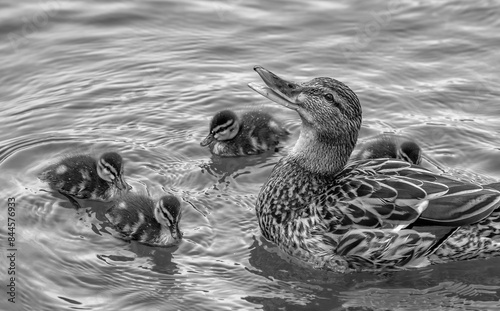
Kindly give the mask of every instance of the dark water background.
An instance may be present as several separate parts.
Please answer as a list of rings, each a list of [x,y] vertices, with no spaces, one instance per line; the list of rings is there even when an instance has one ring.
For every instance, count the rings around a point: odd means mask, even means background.
[[[169,310],[496,310],[500,308],[500,259],[454,263],[390,274],[361,274],[340,275],[302,268],[281,257],[274,246],[262,240],[253,209],[257,193],[276,161],[288,151],[296,140],[300,121],[294,112],[281,108],[250,90],[245,84],[260,81],[252,67],[258,63],[292,80],[304,80],[319,76],[331,76],[348,84],[359,96],[365,112],[361,140],[386,131],[411,136],[423,146],[426,156],[437,162],[443,170],[455,176],[479,181],[500,179],[500,78],[500,3],[496,1],[278,1],[61,1],[0,1],[0,6],[0,164],[1,310]],[[126,160],[126,178],[135,190],[156,197],[169,192],[182,198],[185,208],[181,226],[185,239],[178,247],[161,249],[115,239],[104,217],[104,204],[84,201],[82,210],[75,210],[66,199],[50,194],[36,176],[40,169],[67,153],[89,152],[97,155],[106,150],[118,150]],[[206,135],[209,118],[217,111],[229,107],[238,111],[255,107],[271,110],[295,135],[278,154],[225,161],[213,157],[197,143]],[[7,200],[10,196],[16,198],[16,305],[7,301]]]

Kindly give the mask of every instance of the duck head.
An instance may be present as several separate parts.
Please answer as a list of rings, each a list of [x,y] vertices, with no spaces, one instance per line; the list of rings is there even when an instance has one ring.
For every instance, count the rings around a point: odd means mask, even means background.
[[[294,159],[305,168],[315,173],[326,174],[336,174],[344,167],[356,143],[362,119],[362,113],[359,101],[355,93],[347,86],[341,82],[334,79],[325,77],[315,78],[307,82],[298,83],[283,79],[265,68],[257,66],[253,69],[258,73],[266,85],[264,86],[253,83],[248,84],[250,88],[273,101],[297,112],[302,120],[302,124],[300,137],[290,155]]]
[[[100,178],[112,184],[116,185],[117,189],[124,190],[129,188],[128,184],[124,181],[123,176],[123,162],[122,158],[118,153],[114,152],[108,152],[103,154],[102,154],[98,161],[97,166],[97,172]]]
[[[176,242],[182,238],[182,234],[179,227],[179,223],[182,215],[181,210],[181,205],[179,201],[175,196],[170,195],[168,196],[163,196],[158,202],[157,206],[155,207],[154,214],[157,221],[163,226],[169,229],[172,237]]]
[[[413,164],[420,165],[421,163],[422,155],[422,151],[419,145],[416,143],[412,141],[405,141],[401,143],[401,144],[399,152],[399,156],[404,160],[408,162]]]
[[[199,144],[202,146],[206,146],[215,140],[221,141],[230,140],[234,138],[238,133],[240,129],[240,124],[239,120],[237,116],[233,111],[229,110],[224,110],[215,114],[211,121],[210,126],[210,132],[204,140]]]

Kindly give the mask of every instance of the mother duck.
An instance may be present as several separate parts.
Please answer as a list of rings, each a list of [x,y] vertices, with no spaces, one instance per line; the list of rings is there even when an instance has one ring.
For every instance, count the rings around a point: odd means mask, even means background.
[[[300,136],[290,154],[281,159],[262,188],[256,204],[256,213],[263,236],[276,244],[285,253],[316,268],[342,272],[393,270],[420,267],[432,264],[500,255],[500,199],[499,184],[481,185],[460,181],[433,173],[421,167],[400,160],[387,158],[356,161],[346,164],[356,143],[362,120],[361,105],[356,95],[346,84],[331,78],[316,78],[301,84],[285,80],[258,65],[254,69],[267,85],[249,84],[252,89],[273,101],[297,112],[302,122]]]

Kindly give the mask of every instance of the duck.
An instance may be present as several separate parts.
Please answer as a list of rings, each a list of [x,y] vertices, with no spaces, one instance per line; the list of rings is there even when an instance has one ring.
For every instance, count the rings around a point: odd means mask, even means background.
[[[286,139],[290,134],[277,119],[273,117],[267,112],[260,110],[252,110],[244,112],[239,116],[233,110],[223,110],[216,113],[210,122],[209,133],[199,144],[204,147],[208,146],[212,154],[224,157],[232,157],[254,155],[263,153],[269,150],[276,150],[278,144]]]
[[[107,202],[123,192],[128,191],[129,187],[124,178],[124,166],[122,156],[116,152],[105,152],[97,159],[92,156],[87,154],[67,156],[57,163],[50,166],[43,170],[39,177],[43,181],[47,182],[51,188],[69,198],[72,202],[76,203],[73,198],[94,200]]]
[[[441,175],[400,159],[380,158],[348,162],[357,140],[362,121],[362,109],[358,97],[346,84],[329,77],[314,78],[306,82],[287,81],[259,65],[254,68],[265,84],[249,83],[250,88],[274,102],[298,113],[301,123],[299,139],[289,153],[279,160],[261,189],[255,205],[257,219],[263,237],[275,244],[288,257],[310,267],[341,273],[364,271],[389,271],[421,268],[429,265],[458,261],[487,258],[500,255],[500,183],[482,185]]]
[[[106,211],[106,217],[124,240],[136,240],[141,243],[152,246],[160,246],[165,247],[178,245],[182,238],[182,234],[179,228],[179,224],[181,217],[181,205],[179,200],[173,195],[167,195],[163,196],[156,202],[148,196],[134,193],[127,193],[116,200],[110,208]]]
[[[355,152],[351,156],[351,161],[381,158],[390,158],[403,160],[412,164],[420,165],[422,161],[422,149],[417,142],[410,138],[394,134],[380,134],[365,141],[361,144],[357,144]]]

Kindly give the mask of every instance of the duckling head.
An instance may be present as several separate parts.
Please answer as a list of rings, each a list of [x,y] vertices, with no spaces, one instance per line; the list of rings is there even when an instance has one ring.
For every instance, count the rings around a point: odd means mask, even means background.
[[[297,112],[302,120],[301,134],[290,156],[307,169],[319,174],[336,174],[344,167],[356,143],[362,119],[362,112],[359,100],[354,92],[347,86],[341,82],[334,79],[325,77],[315,78],[307,82],[299,83],[285,80],[263,67],[257,66],[253,69],[261,76],[266,86],[250,83],[249,87],[273,101]]]
[[[202,146],[206,146],[215,140],[220,141],[224,141],[233,139],[238,133],[240,129],[240,124],[239,120],[237,116],[233,111],[229,110],[224,110],[215,114],[211,121],[210,126],[210,132],[204,140],[199,144]]]
[[[405,141],[403,142],[402,142],[400,147],[399,156],[404,160],[408,162],[413,164],[420,165],[421,161],[422,151],[419,145],[416,143],[412,141]]]
[[[163,226],[169,229],[174,240],[180,240],[182,237],[182,233],[180,232],[179,225],[182,213],[181,212],[181,205],[179,201],[175,196],[170,195],[168,196],[163,196],[159,201],[155,208],[154,213],[156,220]]]
[[[128,185],[126,183],[123,178],[123,162],[122,158],[118,153],[114,152],[109,152],[102,154],[98,161],[97,166],[97,172],[100,178],[110,183],[116,185],[117,189],[123,190],[128,189]]]

